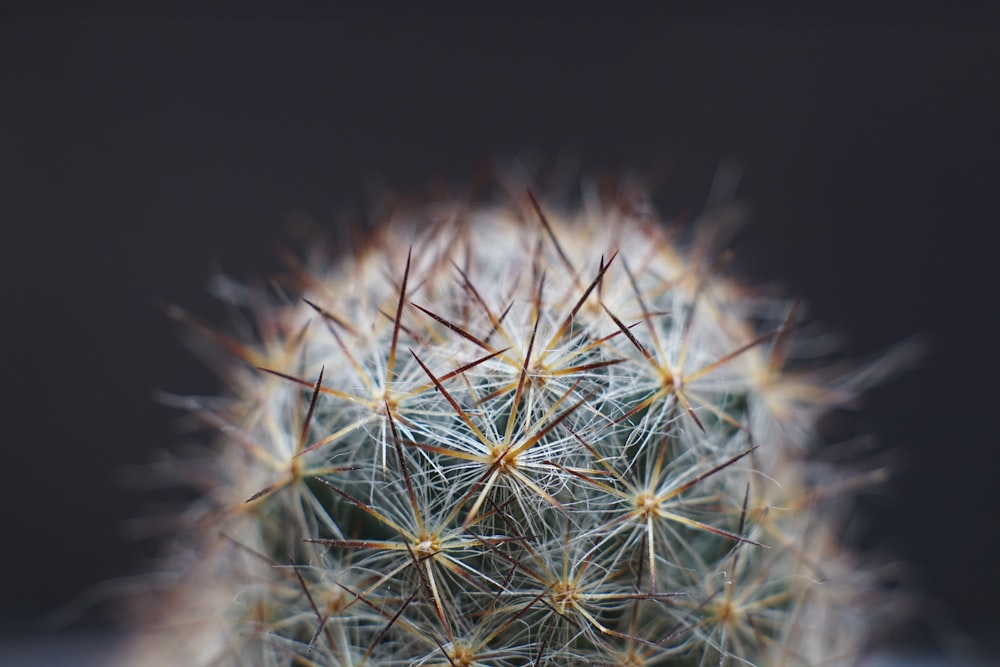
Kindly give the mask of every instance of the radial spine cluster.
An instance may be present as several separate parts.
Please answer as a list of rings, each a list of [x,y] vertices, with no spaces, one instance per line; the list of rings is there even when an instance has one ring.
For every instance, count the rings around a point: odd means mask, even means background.
[[[786,666],[855,664],[872,618],[880,613],[868,572],[838,543],[848,491],[883,474],[880,469],[861,473],[811,461],[816,419],[855,396],[859,375],[801,363],[813,344],[797,332],[795,306],[725,278],[725,254],[682,235],[647,212],[594,195],[568,213],[524,190],[507,205],[439,205],[396,211],[359,249],[333,258],[320,252],[290,266],[295,285],[280,299],[230,285],[230,299],[249,313],[245,335],[223,333],[174,308],[224,357],[224,396],[183,399],[188,410],[218,433],[211,456],[184,463],[188,480],[204,491],[152,603],[159,615],[136,645],[131,664],[360,666],[415,665],[445,667],[549,665]]]

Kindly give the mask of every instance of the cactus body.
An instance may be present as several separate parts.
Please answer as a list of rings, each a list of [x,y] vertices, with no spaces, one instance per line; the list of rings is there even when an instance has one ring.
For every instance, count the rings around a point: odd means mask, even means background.
[[[681,244],[661,222],[593,199],[577,213],[560,214],[527,195],[516,206],[441,206],[395,215],[361,250],[330,263],[316,259],[295,270],[304,300],[252,300],[254,339],[209,335],[236,359],[225,374],[229,389],[222,399],[188,399],[188,406],[221,434],[213,457],[191,466],[206,494],[191,514],[193,537],[172,567],[179,579],[159,605],[164,616],[139,646],[142,664],[383,666],[656,665],[853,665],[877,609],[864,571],[837,542],[844,492],[858,480],[849,472],[808,462],[815,419],[856,393],[849,376],[790,367],[809,342],[798,337],[793,307],[756,294],[721,276],[720,263],[704,244]]]

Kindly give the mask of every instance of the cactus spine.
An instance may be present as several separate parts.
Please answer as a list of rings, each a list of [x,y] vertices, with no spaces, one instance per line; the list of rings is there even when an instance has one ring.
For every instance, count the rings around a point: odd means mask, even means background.
[[[576,213],[562,213],[528,193],[509,206],[439,206],[397,213],[358,252],[332,262],[316,257],[293,269],[302,298],[235,297],[251,312],[253,337],[232,337],[204,328],[233,358],[223,399],[185,399],[188,408],[219,432],[213,457],[188,465],[206,495],[191,512],[192,537],[171,567],[179,579],[159,605],[165,617],[140,645],[142,664],[379,666],[662,665],[853,665],[877,606],[870,604],[870,577],[837,542],[846,490],[882,471],[859,475],[809,461],[815,419],[857,393],[851,375],[791,367],[810,342],[797,336],[791,304],[755,293],[724,277],[719,259],[706,245],[683,243],[657,219],[592,197]]]

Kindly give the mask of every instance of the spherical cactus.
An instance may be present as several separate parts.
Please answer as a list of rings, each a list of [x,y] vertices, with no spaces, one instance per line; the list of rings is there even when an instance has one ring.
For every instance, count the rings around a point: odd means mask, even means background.
[[[159,614],[129,658],[131,664],[380,666],[663,665],[855,665],[871,625],[886,611],[875,574],[839,543],[850,490],[883,476],[883,469],[855,471],[813,460],[816,419],[851,399],[878,369],[835,370],[802,362],[816,351],[796,330],[799,318],[792,304],[745,288],[725,277],[725,258],[702,233],[686,239],[635,202],[589,194],[577,211],[562,212],[525,188],[504,205],[442,205],[399,209],[356,250],[333,258],[320,252],[290,266],[294,283],[273,295],[234,289],[234,301],[250,313],[252,335],[230,336],[204,324],[194,325],[227,359],[223,397],[183,399],[187,407],[219,433],[211,457],[187,462],[188,475],[205,493],[150,605]]]

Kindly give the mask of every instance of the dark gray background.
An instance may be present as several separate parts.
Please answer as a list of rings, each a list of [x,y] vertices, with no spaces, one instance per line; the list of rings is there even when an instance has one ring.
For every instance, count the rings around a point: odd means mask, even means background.
[[[540,20],[511,6],[491,17],[406,16],[389,21],[365,12],[242,19],[164,13],[148,19],[110,8],[78,19],[56,11],[0,16],[0,176],[3,435],[0,439],[2,513],[0,622],[17,633],[105,579],[141,570],[151,546],[123,539],[125,519],[141,516],[150,498],[122,486],[123,471],[176,442],[175,413],[154,403],[153,390],[210,393],[215,380],[179,343],[176,329],[156,309],[160,300],[178,303],[216,322],[225,318],[203,289],[215,264],[241,278],[264,275],[278,267],[271,242],[285,239],[282,222],[304,211],[323,224],[342,224],[370,204],[365,195],[374,176],[402,192],[419,195],[434,179],[462,186],[486,160],[528,153],[550,159],[581,156],[583,173],[621,167],[659,173],[657,201],[668,215],[701,209],[718,165],[732,159],[744,169],[738,195],[750,205],[751,223],[739,239],[737,267],[759,280],[777,280],[811,303],[811,314],[845,334],[850,354],[866,356],[914,333],[923,333],[933,349],[921,369],[871,393],[860,423],[906,461],[888,494],[873,500],[866,542],[909,560],[935,620],[914,627],[962,628],[988,641],[998,619],[996,409],[998,142],[1000,41],[995,13],[976,7],[898,15],[889,9],[761,14],[633,9],[631,15],[549,8]],[[104,606],[85,612],[83,622],[102,623]]]

